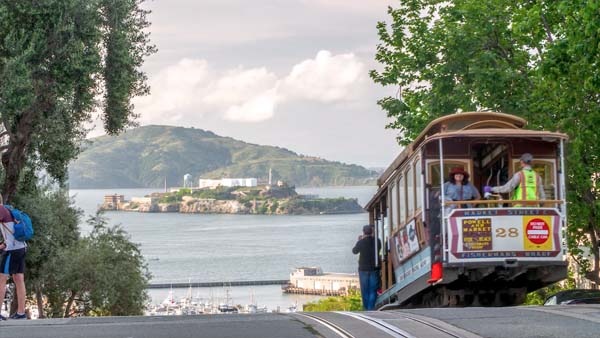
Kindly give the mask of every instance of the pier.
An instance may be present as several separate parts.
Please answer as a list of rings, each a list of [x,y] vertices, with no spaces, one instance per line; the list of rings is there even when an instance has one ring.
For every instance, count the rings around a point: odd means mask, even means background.
[[[188,282],[166,283],[152,283],[148,285],[148,289],[171,288],[176,288],[199,287],[213,287],[236,286],[246,286],[269,285],[285,285],[289,283],[289,280],[255,280],[251,281],[238,281],[216,282]]]

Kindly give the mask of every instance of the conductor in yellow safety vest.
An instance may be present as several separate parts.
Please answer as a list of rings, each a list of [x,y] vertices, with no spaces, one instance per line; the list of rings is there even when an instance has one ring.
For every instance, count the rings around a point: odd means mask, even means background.
[[[541,177],[532,169],[531,165],[534,157],[529,153],[524,153],[520,158],[521,170],[515,173],[511,179],[504,185],[493,187],[490,190],[495,193],[504,193],[513,192],[512,199],[515,200],[543,200],[546,198]],[[514,204],[513,206],[518,207],[523,206],[520,204]]]

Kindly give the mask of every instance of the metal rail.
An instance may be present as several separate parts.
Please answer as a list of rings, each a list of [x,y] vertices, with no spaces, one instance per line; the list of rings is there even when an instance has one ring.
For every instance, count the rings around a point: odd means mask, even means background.
[[[362,321],[382,331],[395,338],[416,338],[415,336],[390,324],[387,323],[383,320],[370,317],[363,314],[358,313],[346,312],[335,312],[344,315],[349,316]]]
[[[402,338],[413,338],[418,337],[388,323],[381,319],[374,318],[361,313],[343,312],[337,312],[337,313],[349,316],[363,321],[385,332],[393,337]],[[455,338],[476,337],[480,337],[474,334],[470,334],[460,335],[449,330],[443,327],[422,319],[403,313],[395,313],[395,315],[399,315],[404,319],[410,320],[438,331],[449,337]]]
[[[315,315],[303,313],[296,313],[296,315],[306,317],[311,319],[328,328],[336,334],[342,338],[355,338],[354,336],[344,329],[336,324],[332,322],[319,317]]]

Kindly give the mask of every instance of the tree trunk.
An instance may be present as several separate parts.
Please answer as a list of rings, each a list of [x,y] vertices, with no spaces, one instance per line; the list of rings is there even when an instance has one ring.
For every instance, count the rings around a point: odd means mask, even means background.
[[[16,291],[16,286],[13,291],[13,297],[10,306],[9,315],[12,315],[16,313],[18,309],[18,297]]]
[[[69,298],[65,307],[65,312],[64,310],[63,318],[68,318],[73,304],[76,296],[76,292],[72,290],[71,291],[71,295]]]
[[[588,233],[590,238],[593,259],[593,263],[592,265],[593,269],[586,274],[586,278],[590,280],[596,284],[596,285],[600,285],[600,262],[599,251],[600,245],[597,236],[596,231],[594,231],[594,227],[591,227],[591,229]]]
[[[9,203],[16,192],[21,172],[25,164],[26,158],[26,152],[30,142],[31,136],[33,130],[32,125],[34,114],[33,109],[24,112],[17,126],[17,131],[14,133],[9,133],[9,142],[7,150],[2,155],[2,163],[5,173],[3,188],[3,203]]]
[[[42,319],[46,318],[44,307],[43,298],[42,287],[38,284],[36,287],[36,299],[38,310],[38,319]]]

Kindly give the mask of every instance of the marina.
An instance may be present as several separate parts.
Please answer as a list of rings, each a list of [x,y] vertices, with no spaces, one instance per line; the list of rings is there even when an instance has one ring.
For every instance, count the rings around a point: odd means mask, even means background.
[[[278,313],[288,313],[302,310],[304,305],[316,301],[324,297],[312,295],[299,295],[283,294],[279,285],[265,285],[260,286],[219,287],[205,288],[190,288],[148,289],[150,300],[147,305],[145,315],[190,315],[243,313],[247,314],[271,312]]]
[[[112,212],[104,212],[109,226],[120,224],[131,237],[131,241],[139,245],[142,255],[147,257],[148,270],[151,274],[150,284],[163,284],[164,288],[152,288],[147,290],[153,304],[160,304],[167,296],[172,286],[175,300],[186,296],[190,282],[214,283],[218,285],[207,287],[193,286],[193,297],[200,293],[200,298],[225,298],[223,286],[230,286],[230,296],[234,305],[246,305],[250,303],[253,292],[258,306],[266,305],[270,311],[284,311],[296,304],[301,305],[324,297],[317,295],[282,293],[282,284],[268,285],[236,285],[228,283],[235,281],[287,280],[296,267],[319,266],[325,271],[354,274],[357,267],[356,258],[350,251],[362,227],[367,221],[364,214],[316,215],[249,215],[160,213],[156,214]],[[70,190],[77,206],[82,209],[86,216],[95,214],[99,201],[106,195],[117,193],[122,194],[127,198],[149,194],[157,189],[99,189],[95,190]],[[298,193],[318,195],[325,198],[346,197],[357,197],[360,204],[364,205],[376,189],[372,186],[351,187],[297,188]],[[91,231],[91,226],[83,222],[79,227],[83,237]]]

